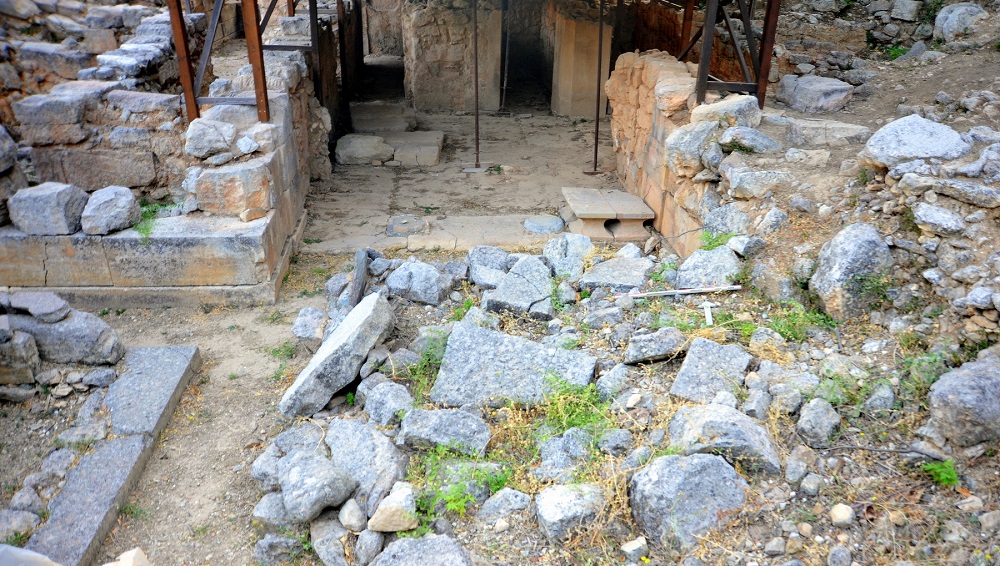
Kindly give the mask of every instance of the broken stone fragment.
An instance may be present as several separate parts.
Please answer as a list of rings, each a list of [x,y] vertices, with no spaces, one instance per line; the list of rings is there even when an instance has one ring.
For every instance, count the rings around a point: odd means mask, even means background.
[[[82,214],[88,200],[87,194],[74,186],[55,182],[47,182],[36,186],[21,189],[8,200],[8,207],[10,219],[19,230],[29,235],[66,235],[75,233],[80,230]]]

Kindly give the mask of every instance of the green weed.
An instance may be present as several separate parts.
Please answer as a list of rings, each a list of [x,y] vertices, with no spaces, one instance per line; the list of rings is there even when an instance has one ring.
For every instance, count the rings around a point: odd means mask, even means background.
[[[572,428],[580,428],[593,432],[598,432],[610,426],[608,411],[609,403],[602,401],[595,385],[580,386],[571,384],[556,376],[551,376],[546,380],[550,391],[546,393],[542,409],[544,417],[543,421],[550,429],[553,435],[558,435]]]
[[[883,52],[890,60],[894,60],[908,52],[908,48],[897,45],[893,46],[887,46],[883,48]]]
[[[283,360],[279,365],[279,366],[271,376],[269,376],[270,381],[275,382],[280,382],[284,379],[285,373],[287,369],[287,363]]]
[[[450,321],[458,321],[462,320],[471,308],[476,305],[473,298],[469,297],[464,300],[462,304],[453,309],[448,319]]]
[[[856,292],[866,300],[871,308],[877,309],[883,306],[888,300],[888,292],[893,280],[891,276],[886,272],[875,274],[871,274],[859,275],[852,278],[851,283],[855,288]]]
[[[234,372],[229,374],[228,374],[227,378],[230,380],[237,380],[239,377],[238,373]]]
[[[108,315],[109,313],[110,315],[110,309],[104,308],[106,309],[103,309],[98,313],[100,317],[103,317]]]
[[[24,547],[29,540],[30,536],[28,532],[16,532],[3,539],[2,544],[17,547]]]
[[[757,327],[753,322],[737,320],[731,313],[719,313],[714,316],[716,325],[733,330],[739,334],[744,340],[748,340]]]
[[[356,404],[356,400],[355,393],[349,391],[346,395],[346,399],[345,401],[348,406],[353,406]]]
[[[957,486],[960,482],[952,460],[948,460],[943,462],[931,462],[923,465],[922,469],[930,475],[932,480],[935,483],[942,486]]]
[[[777,332],[786,340],[800,342],[807,338],[807,328],[812,327],[817,327],[829,329],[836,327],[836,322],[830,316],[818,311],[807,311],[800,303],[789,301],[782,304],[782,309],[772,314],[768,327]]]
[[[141,507],[134,503],[128,503],[121,508],[120,514],[133,519],[139,519],[143,518],[147,515],[147,511]]]
[[[296,349],[296,345],[291,342],[287,341],[280,345],[271,349],[269,353],[273,357],[285,361],[289,360],[294,356]]]
[[[313,238],[303,238],[303,243],[308,244],[312,244],[321,243],[322,241],[321,239]]]
[[[727,233],[717,234],[708,230],[703,230],[698,238],[702,242],[701,249],[706,250],[711,250],[726,244],[735,234],[731,233]]]
[[[439,369],[444,353],[447,340],[443,332],[430,337],[419,362],[408,367],[409,375],[416,405],[420,405],[426,401]]]

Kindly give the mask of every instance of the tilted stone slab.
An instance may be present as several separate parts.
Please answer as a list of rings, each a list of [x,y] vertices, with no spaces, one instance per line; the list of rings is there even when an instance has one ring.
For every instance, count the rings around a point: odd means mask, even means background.
[[[279,411],[286,416],[310,415],[322,409],[335,393],[354,380],[372,348],[386,337],[394,326],[394,312],[383,294],[377,293],[366,297],[355,307],[324,342],[307,365],[284,394],[279,404]]]
[[[636,258],[616,257],[593,266],[579,280],[580,289],[592,290],[601,287],[607,288],[614,293],[624,293],[636,288],[641,288],[648,279],[648,275],[653,267],[653,261],[647,258]]]
[[[528,405],[539,403],[561,380],[575,386],[586,386],[593,378],[596,358],[586,353],[545,346],[529,340],[486,329],[464,322],[458,322],[450,335],[435,384],[431,391],[431,398],[434,402],[454,407],[470,404],[486,403],[492,406],[500,406],[507,400]]]
[[[199,350],[197,346],[173,346],[132,348],[127,351],[125,359],[126,370],[109,388],[104,402],[110,413],[113,433],[117,435],[145,434],[156,438],[166,425],[184,389],[192,376],[200,369],[201,361]]]
[[[906,173],[900,180],[898,187],[906,193],[917,194],[930,190],[969,204],[989,208],[995,208],[1000,206],[1000,189],[972,181],[968,181],[956,179],[941,179],[934,177],[927,177],[912,173]]]
[[[152,446],[151,439],[143,435],[136,435],[98,442],[94,451],[82,457],[78,465],[68,472],[64,486],[48,505],[50,517],[31,538],[26,547],[30,550],[41,553],[64,566],[93,563],[107,533],[113,525],[130,490],[138,480]]]
[[[733,392],[743,384],[746,371],[752,357],[736,344],[724,345],[702,338],[695,338],[692,343],[670,390],[671,395],[699,403],[709,403],[719,391]]]

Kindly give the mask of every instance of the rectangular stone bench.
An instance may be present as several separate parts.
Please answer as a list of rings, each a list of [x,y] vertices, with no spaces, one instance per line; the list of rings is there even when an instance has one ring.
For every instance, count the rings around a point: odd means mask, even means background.
[[[562,193],[576,219],[570,222],[569,227],[571,232],[585,235],[595,240],[634,241],[645,240],[650,235],[643,223],[654,218],[654,212],[638,197],[629,193],[615,190],[571,187],[562,187]]]

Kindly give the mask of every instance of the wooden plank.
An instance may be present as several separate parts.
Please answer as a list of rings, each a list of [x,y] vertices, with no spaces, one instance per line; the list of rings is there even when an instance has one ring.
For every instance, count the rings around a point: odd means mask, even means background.
[[[270,118],[265,72],[261,42],[260,30],[258,24],[260,15],[256,0],[242,0],[242,10],[248,57],[253,73],[256,103],[259,122],[268,122]]]
[[[186,27],[183,18],[183,11],[179,0],[167,0],[175,49],[178,58],[179,72],[187,113],[187,118],[189,122],[200,116],[196,100],[196,94],[194,84],[194,75],[191,63]],[[210,50],[210,45],[205,47]]]

